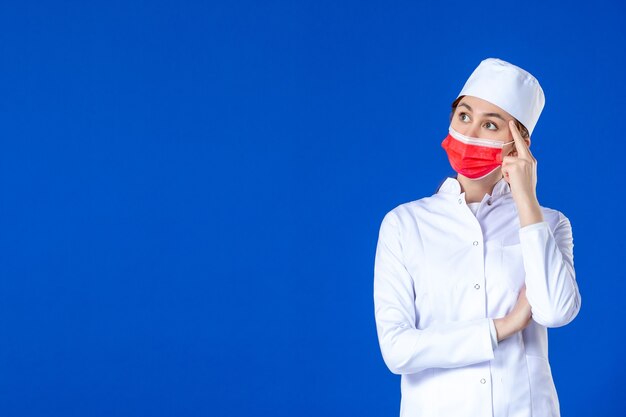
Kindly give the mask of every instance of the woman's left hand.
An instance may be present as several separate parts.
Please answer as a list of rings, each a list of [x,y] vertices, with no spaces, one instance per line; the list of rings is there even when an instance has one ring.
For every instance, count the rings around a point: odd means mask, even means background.
[[[510,185],[512,196],[517,206],[520,217],[520,226],[536,223],[543,221],[543,215],[536,195],[537,173],[537,162],[513,121],[509,121],[509,126],[515,143],[516,155],[505,156],[501,167],[504,178]]]

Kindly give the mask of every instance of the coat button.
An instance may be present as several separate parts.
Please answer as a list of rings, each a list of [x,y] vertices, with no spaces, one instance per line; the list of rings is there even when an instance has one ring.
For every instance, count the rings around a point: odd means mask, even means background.
[[[462,199],[459,198],[458,201],[459,204],[462,204]]]
[[[479,242],[478,241],[474,241],[473,244],[474,246],[478,246]]]
[[[487,202],[487,203],[489,206],[492,205],[492,202],[490,198]]]
[[[475,284],[474,287],[476,290],[480,289],[480,285],[479,284]]]
[[[481,384],[485,384],[486,383],[486,379],[484,378],[483,377],[480,381]]]

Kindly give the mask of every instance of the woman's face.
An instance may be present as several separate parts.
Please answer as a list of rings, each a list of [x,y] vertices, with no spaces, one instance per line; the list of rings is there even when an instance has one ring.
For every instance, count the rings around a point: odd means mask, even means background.
[[[514,117],[499,107],[485,100],[472,96],[464,96],[458,104],[452,118],[451,123],[452,128],[463,135],[476,138],[481,138],[501,141],[503,143],[512,141],[513,137],[508,125],[510,120],[515,120]],[[503,154],[507,156],[514,148],[514,143],[506,145],[503,149]]]

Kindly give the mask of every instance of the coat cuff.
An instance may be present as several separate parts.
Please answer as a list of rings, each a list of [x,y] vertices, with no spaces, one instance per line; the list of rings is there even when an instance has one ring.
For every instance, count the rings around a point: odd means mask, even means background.
[[[492,349],[494,349],[495,350],[498,345],[497,334],[496,328],[495,327],[495,323],[493,319],[489,319],[491,339],[492,345]]]
[[[519,229],[519,233],[521,234],[529,232],[546,228],[549,228],[549,225],[547,221],[543,221],[541,222],[535,223],[522,227]]]

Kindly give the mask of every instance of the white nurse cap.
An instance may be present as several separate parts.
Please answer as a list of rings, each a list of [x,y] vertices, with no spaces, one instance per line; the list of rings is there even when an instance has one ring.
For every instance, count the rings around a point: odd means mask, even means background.
[[[481,62],[471,75],[458,96],[468,95],[480,98],[498,106],[510,114],[523,124],[531,135],[545,104],[545,97],[543,91],[536,78],[526,71],[514,65],[502,60],[494,58],[487,58]]]

